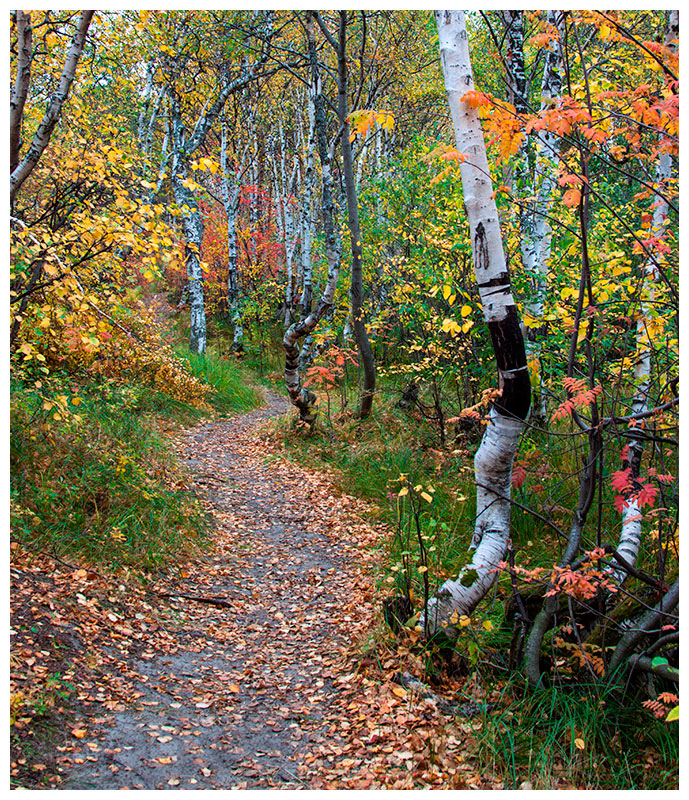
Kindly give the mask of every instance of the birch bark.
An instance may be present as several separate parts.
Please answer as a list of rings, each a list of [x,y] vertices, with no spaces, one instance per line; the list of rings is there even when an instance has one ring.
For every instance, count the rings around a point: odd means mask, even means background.
[[[315,115],[315,107],[312,92],[312,87],[309,87],[308,100],[309,133],[305,161],[305,167],[300,212],[302,281],[302,292],[299,303],[300,303],[301,318],[304,318],[310,313],[313,301],[311,248],[313,224],[312,214],[314,181],[314,159],[316,144]]]
[[[333,181],[331,169],[331,154],[327,138],[326,103],[323,93],[314,32],[314,13],[307,10],[305,26],[308,46],[314,104],[314,116],[322,178],[322,210],[325,238],[325,245],[328,268],[327,280],[322,294],[316,306],[307,317],[291,325],[286,332],[283,341],[286,356],[285,363],[285,382],[291,402],[298,409],[302,420],[312,423],[315,419],[314,405],[316,400],[314,393],[303,387],[299,371],[299,339],[312,333],[321,319],[332,309],[340,267],[341,251],[334,223]]]
[[[535,194],[535,202],[526,202],[523,215],[521,249],[524,269],[531,282],[530,292],[525,304],[527,313],[532,320],[541,320],[543,315],[552,238],[549,220],[553,205],[559,161],[559,143],[557,135],[548,131],[536,131],[535,136],[535,163],[530,194]],[[549,10],[545,16],[555,36],[547,46],[541,86],[540,113],[552,108],[561,97],[562,87],[561,67],[562,63],[562,12]],[[541,330],[537,327],[528,327],[526,331],[526,344],[527,362],[538,377],[538,385],[533,412],[534,418],[542,422],[547,416],[540,359],[541,353]]]
[[[30,13],[17,9],[16,14],[17,42],[17,70],[10,100],[10,174],[15,170],[19,162],[19,154],[21,146],[21,133],[23,113],[31,78],[31,65],[33,50],[33,37]]]
[[[221,154],[220,152],[222,198],[227,220],[228,264],[227,296],[229,313],[232,320],[234,329],[233,338],[233,350],[240,350],[242,346],[243,332],[241,320],[240,298],[241,290],[238,266],[237,222],[241,187],[241,178],[248,149],[245,149],[239,168],[235,169],[230,162],[228,147],[228,135],[226,119],[223,114],[221,122]]]
[[[490,420],[475,458],[475,474],[477,489],[476,523],[471,545],[474,552],[471,562],[462,569],[457,579],[444,582],[425,610],[421,620],[427,636],[442,632],[450,638],[456,638],[458,616],[470,614],[496,580],[498,562],[505,557],[510,529],[510,497],[512,465],[530,403],[530,386],[524,344],[518,312],[512,295],[481,125],[476,111],[461,98],[474,87],[464,12],[444,10],[434,12],[439,35],[441,61],[458,150],[468,158],[460,166],[463,191],[472,245],[474,268],[486,322],[490,332],[497,363],[501,396],[490,413]]]
[[[648,323],[655,294],[654,285],[658,279],[657,260],[660,256],[656,251],[644,265],[644,280],[641,290],[642,299],[636,333],[637,355],[634,374],[636,391],[632,404],[632,414],[637,415],[646,412],[649,407],[649,395],[651,371],[651,344],[648,328]],[[667,199],[667,185],[672,175],[672,158],[664,148],[661,136],[655,174],[656,193],[654,198],[652,222],[649,237],[657,241],[662,240],[666,229],[669,206]],[[642,512],[637,501],[631,496],[624,511],[617,551],[634,567],[638,555],[641,538]],[[644,445],[643,435],[632,431],[628,442],[628,454],[625,468],[631,468],[631,483],[636,483],[639,477]],[[679,33],[679,12],[674,10],[669,12],[665,44],[675,50]],[[619,567],[613,570],[613,578],[620,584],[628,577],[626,571]]]
[[[70,90],[76,74],[76,69],[86,41],[87,33],[95,11],[85,11],[81,13],[77,26],[77,30],[72,39],[66,58],[57,91],[53,95],[46,111],[34,135],[28,150],[22,159],[10,173],[10,207],[13,209],[17,194],[23,183],[33,171],[41,156],[48,144]]]

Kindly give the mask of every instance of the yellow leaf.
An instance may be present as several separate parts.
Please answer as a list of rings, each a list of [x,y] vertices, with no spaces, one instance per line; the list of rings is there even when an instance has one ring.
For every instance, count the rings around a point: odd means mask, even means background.
[[[461,615],[459,618],[459,623],[461,627],[466,627],[470,625],[471,621],[470,617],[469,617],[465,615]]]
[[[487,620],[482,623],[482,626],[485,630],[490,631],[493,629],[493,623],[489,620]]]
[[[231,684],[228,686],[228,690],[232,693],[239,693],[240,691],[240,686],[237,684]]]
[[[393,687],[392,688],[392,693],[401,698],[406,698],[407,694],[407,692],[403,687],[399,686],[395,686]]]
[[[157,761],[162,764],[171,764],[172,762],[172,757],[170,756],[163,756],[156,758],[156,762]]]
[[[446,301],[449,298],[452,293],[451,287],[446,285],[444,286],[443,287],[443,297]]]
[[[418,572],[422,574],[428,571],[428,567],[424,566],[420,566],[419,568],[418,566]]]
[[[461,315],[462,317],[466,317],[470,315],[472,311],[472,309],[470,305],[466,304],[464,306],[463,304],[461,311]]]
[[[402,487],[399,492],[398,495],[400,497],[406,496],[407,495],[409,490],[408,489],[407,487]]]
[[[421,492],[421,497],[425,499],[427,502],[431,503],[433,498],[432,497],[432,496],[425,492]]]
[[[71,732],[73,736],[74,736],[79,739],[81,739],[85,737],[87,732],[86,729],[73,729]]]
[[[576,738],[574,742],[576,748],[580,750],[584,750],[585,748],[585,744],[584,740],[580,738]]]

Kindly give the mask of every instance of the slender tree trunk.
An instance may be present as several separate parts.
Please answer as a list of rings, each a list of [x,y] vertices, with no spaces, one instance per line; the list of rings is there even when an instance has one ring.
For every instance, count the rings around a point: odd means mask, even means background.
[[[200,257],[204,226],[199,206],[192,192],[182,184],[187,176],[186,165],[178,161],[173,174],[173,188],[176,204],[184,209],[182,219],[183,232],[185,240],[185,254],[187,273],[187,298],[190,309],[190,351],[199,354],[204,354],[206,350],[206,318],[204,302],[203,277]]]
[[[310,87],[308,95],[309,135],[308,139],[300,216],[301,236],[302,290],[300,304],[301,318],[305,318],[311,312],[313,294],[312,283],[312,259],[311,252],[313,221],[312,216],[314,178],[314,158],[316,145],[315,112],[314,101]]]
[[[17,9],[16,14],[17,42],[17,70],[10,100],[10,174],[12,174],[18,165],[21,145],[21,133],[23,113],[31,78],[31,62],[33,52],[31,14]]]
[[[10,177],[10,207],[13,209],[17,194],[23,183],[31,174],[48,144],[53,131],[56,125],[74,79],[79,59],[83,51],[89,26],[95,12],[85,10],[80,15],[76,30],[69,48],[57,91],[53,95],[26,154],[11,172]],[[15,129],[17,124],[21,125],[21,118],[14,121]]]
[[[206,349],[206,319],[204,302],[203,279],[201,264],[201,248],[203,237],[203,219],[196,199],[192,191],[184,184],[187,179],[188,169],[187,161],[182,155],[184,151],[184,134],[178,98],[172,94],[170,105],[174,154],[172,169],[172,185],[176,204],[182,211],[182,224],[185,243],[185,254],[187,273],[187,298],[190,309],[190,351],[199,354],[204,354]]]
[[[427,636],[442,632],[451,639],[458,635],[457,623],[459,616],[470,614],[496,580],[498,563],[505,557],[510,531],[510,498],[512,465],[530,403],[530,385],[519,315],[512,295],[481,126],[477,111],[461,98],[474,87],[464,13],[460,11],[435,11],[439,35],[441,59],[458,151],[468,158],[459,165],[472,245],[474,268],[485,319],[490,332],[497,363],[501,394],[490,414],[490,419],[475,459],[475,474],[477,487],[476,522],[471,547],[474,551],[472,561],[461,570],[457,580],[445,581],[425,610],[422,620]]]
[[[322,175],[322,209],[328,270],[327,280],[322,294],[314,310],[304,319],[291,325],[285,334],[283,342],[286,356],[285,365],[285,381],[290,399],[299,411],[301,419],[311,423],[315,420],[314,406],[316,399],[314,393],[302,386],[299,370],[299,339],[312,333],[321,319],[332,309],[340,267],[341,253],[334,222],[333,183],[331,171],[331,155],[328,145],[325,100],[323,94],[313,27],[313,12],[306,11],[306,27],[315,111],[315,124]]]
[[[340,11],[338,62],[338,114],[343,131],[341,141],[345,187],[346,193],[352,257],[350,293],[351,315],[359,352],[360,362],[363,372],[363,384],[361,401],[356,415],[360,418],[366,418],[370,413],[374,396],[376,376],[372,350],[368,336],[363,308],[363,265],[361,235],[358,211],[358,202],[352,160],[351,144],[349,140],[348,107],[347,94],[348,80],[346,46],[347,11]]]
[[[532,321],[543,319],[548,269],[551,253],[551,229],[548,216],[552,213],[559,161],[559,136],[548,131],[536,131],[535,136],[534,172],[528,194],[535,197],[535,201],[524,200],[522,216],[521,242],[522,260],[525,272],[530,278],[530,291],[525,304],[526,312]],[[545,60],[541,88],[540,114],[552,108],[560,98],[562,89],[561,67],[562,63],[562,11],[546,11],[546,20],[559,38],[551,39],[545,51]],[[535,419],[544,422],[547,416],[541,363],[542,337],[542,328],[533,324],[526,328],[526,343],[527,361],[533,374],[537,375],[538,387],[532,412]]]
[[[641,303],[636,335],[637,353],[634,373],[636,393],[632,403],[632,414],[637,415],[646,412],[649,407],[649,395],[651,371],[651,342],[647,326],[655,292],[655,284],[658,278],[656,259],[658,254],[653,254],[644,265],[644,280],[641,289]],[[656,165],[655,183],[658,190],[654,198],[652,223],[649,238],[661,240],[665,232],[669,207],[666,197],[668,184],[672,174],[672,159],[669,153],[662,149],[662,136],[659,155]],[[634,567],[637,559],[641,540],[642,512],[634,496],[628,498],[623,518],[617,551]],[[643,431],[629,433],[628,454],[623,468],[630,468],[632,487],[637,489],[644,446]],[[665,45],[674,49],[679,33],[679,11],[669,11]],[[619,566],[612,573],[620,584],[627,578],[627,572]]]
[[[228,140],[227,124],[223,114],[221,122],[221,151],[220,158],[222,174],[222,195],[228,227],[227,237],[228,247],[227,294],[228,308],[234,331],[232,348],[236,351],[241,349],[243,336],[240,305],[241,289],[238,265],[237,223],[241,185],[239,177],[242,171],[248,148],[245,152],[238,170],[234,169],[230,162],[227,144]]]

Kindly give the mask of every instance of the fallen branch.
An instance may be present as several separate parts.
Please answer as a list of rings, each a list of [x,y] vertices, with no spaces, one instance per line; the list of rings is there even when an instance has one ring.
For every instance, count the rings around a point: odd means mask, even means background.
[[[448,700],[440,696],[422,682],[406,671],[396,673],[393,677],[394,681],[408,690],[414,692],[420,697],[433,700],[441,711],[447,715],[463,717],[475,716],[496,706],[496,704],[486,703],[469,702],[459,705]]]
[[[226,608],[233,608],[232,603],[221,599],[197,596],[178,592],[171,593],[163,592],[155,592],[158,596],[169,598],[178,598],[191,600],[196,602],[208,604]]]

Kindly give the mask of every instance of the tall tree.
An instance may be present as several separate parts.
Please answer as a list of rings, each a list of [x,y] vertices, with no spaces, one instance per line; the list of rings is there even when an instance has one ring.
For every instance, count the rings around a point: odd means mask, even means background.
[[[24,155],[20,160],[21,132],[24,106],[29,88],[32,51],[32,31],[30,14],[22,11],[17,12],[17,21],[19,60],[16,79],[10,101],[10,206],[14,207],[17,194],[22,185],[32,172],[47,147],[75,77],[77,66],[85,44],[88,30],[95,12],[91,10],[82,12],[77,23],[77,27],[68,50],[57,90],[52,96],[44,115],[34,134],[30,146]]]
[[[480,119],[474,105],[468,101],[467,95],[474,87],[464,12],[444,10],[434,12],[439,35],[441,61],[458,150],[463,160],[460,165],[462,184],[472,247],[474,269],[486,323],[489,329],[498,369],[500,395],[491,411],[489,422],[475,457],[476,503],[476,524],[471,545],[474,552],[471,562],[462,569],[457,579],[444,582],[425,610],[423,624],[428,635],[442,631],[450,637],[456,636],[458,616],[470,614],[496,580],[498,564],[506,554],[510,530],[510,501],[512,466],[530,404],[531,391],[519,315],[512,295]]]
[[[306,337],[314,331],[319,322],[333,307],[341,259],[341,249],[335,226],[335,214],[333,193],[332,156],[327,134],[326,98],[323,93],[321,74],[316,45],[314,27],[314,12],[306,11],[305,27],[310,64],[311,86],[310,91],[313,97],[315,126],[321,170],[322,189],[321,194],[321,206],[325,238],[325,245],[328,270],[326,283],[321,296],[315,307],[306,317],[291,325],[286,332],[283,341],[285,352],[285,382],[291,402],[298,409],[302,420],[312,423],[315,418],[314,409],[316,398],[313,392],[303,386],[299,372],[300,353],[297,344],[302,337]]]
[[[370,414],[374,396],[376,375],[373,354],[367,331],[366,321],[363,305],[363,260],[362,237],[359,220],[358,197],[354,172],[349,127],[347,41],[348,12],[340,10],[337,46],[338,72],[338,114],[342,133],[341,142],[344,179],[348,213],[348,222],[352,260],[350,292],[351,315],[363,373],[363,383],[361,400],[357,412],[357,417],[364,418]]]

